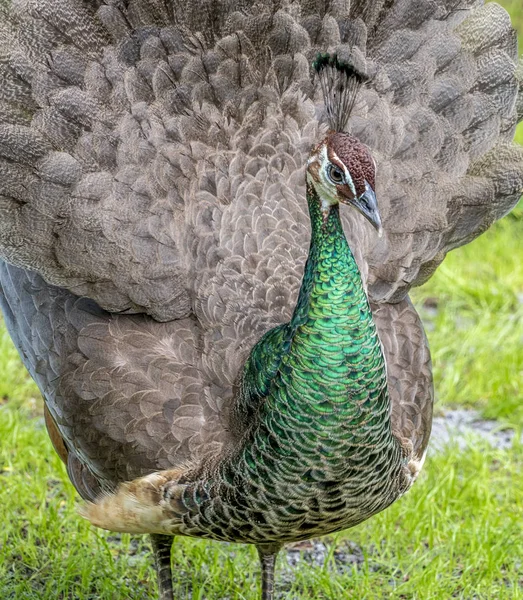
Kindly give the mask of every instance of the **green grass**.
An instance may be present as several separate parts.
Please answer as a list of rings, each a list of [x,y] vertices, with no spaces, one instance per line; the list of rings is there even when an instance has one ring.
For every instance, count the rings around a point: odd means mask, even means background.
[[[371,600],[384,598],[412,600],[523,599],[523,537],[520,530],[523,517],[523,448],[516,444],[509,452],[474,444],[466,452],[451,449],[428,460],[420,479],[410,493],[385,512],[354,529],[326,539],[327,557],[324,565],[308,564],[303,556],[297,567],[290,568],[283,552],[278,564],[278,589],[285,599]],[[0,328],[0,596],[4,600],[125,600],[155,599],[155,577],[145,538],[121,536],[94,530],[76,514],[78,499],[48,439],[43,422],[38,392],[27,376],[5,331]],[[521,430],[523,423],[523,270],[521,256],[523,225],[523,207],[467,247],[451,253],[430,282],[413,295],[424,318],[432,350],[439,411],[456,406],[474,407],[490,417]],[[176,597],[198,600],[258,600],[257,560],[253,548],[180,539],[174,550]],[[358,568],[342,563],[341,552],[349,552],[352,542],[362,548],[365,562]],[[523,34],[523,7],[518,0],[500,2],[510,11]],[[517,133],[523,143],[523,128]]]
[[[32,380],[28,377],[27,373],[21,364],[20,359],[7,332],[0,322],[0,401],[10,398],[12,403],[31,402],[36,406],[36,400],[40,395],[38,389]]]
[[[433,279],[412,294],[425,321],[433,357],[436,389],[441,405],[463,405],[481,409],[486,416],[502,419],[519,426],[523,425],[523,311],[523,262],[521,258],[523,223],[522,211],[518,210],[515,214],[501,221],[473,243],[449,254]],[[432,308],[430,312],[423,308],[428,305]]]
[[[523,447],[517,445],[509,452],[474,445],[466,454],[451,450],[430,459],[419,481],[408,495],[388,510],[351,531],[326,539],[327,557],[325,564],[311,566],[302,560],[300,566],[291,570],[283,552],[278,565],[278,588],[287,599],[439,599],[459,598],[508,599],[523,598],[521,559],[523,547],[520,524],[523,518]],[[61,463],[51,449],[42,420],[21,404],[16,408],[7,402],[0,409],[0,519],[3,525],[0,534],[0,598],[5,599],[80,599],[143,600],[155,597],[154,575],[144,539],[124,535],[120,537],[95,530],[76,515],[77,500]],[[257,600],[257,562],[253,548],[180,539],[174,550],[175,578],[179,598]],[[363,548],[365,561],[357,570],[335,559],[347,548],[349,540]]]

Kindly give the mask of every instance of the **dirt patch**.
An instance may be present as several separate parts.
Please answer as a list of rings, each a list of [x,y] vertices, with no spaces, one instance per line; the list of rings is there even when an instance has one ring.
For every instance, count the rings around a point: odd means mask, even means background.
[[[461,450],[481,440],[486,441],[494,447],[501,449],[507,449],[512,446],[515,433],[514,430],[503,427],[498,421],[483,419],[478,411],[472,410],[459,409],[445,411],[444,415],[434,418],[429,449],[430,454],[439,451],[449,444],[456,444]]]

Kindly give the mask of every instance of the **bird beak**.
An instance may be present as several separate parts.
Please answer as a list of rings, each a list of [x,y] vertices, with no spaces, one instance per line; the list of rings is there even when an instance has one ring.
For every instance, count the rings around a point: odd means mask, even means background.
[[[366,180],[365,185],[365,192],[359,197],[352,199],[350,202],[373,226],[377,231],[380,238],[383,232],[381,218],[378,209],[376,196],[375,193]]]

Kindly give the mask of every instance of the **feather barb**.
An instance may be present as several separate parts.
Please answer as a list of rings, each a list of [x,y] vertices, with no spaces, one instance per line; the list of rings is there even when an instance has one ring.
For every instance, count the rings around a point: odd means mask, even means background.
[[[323,94],[328,123],[331,129],[335,131],[344,131],[354,106],[358,91],[368,77],[348,62],[340,59],[337,54],[319,53],[313,63],[313,67],[318,75]]]

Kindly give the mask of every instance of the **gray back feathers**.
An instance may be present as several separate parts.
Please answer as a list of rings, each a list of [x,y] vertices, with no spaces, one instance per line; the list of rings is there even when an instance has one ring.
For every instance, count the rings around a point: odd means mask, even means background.
[[[167,398],[161,391],[151,405],[140,396],[135,403],[138,437],[172,436],[158,418],[147,425],[144,414],[183,419],[176,434],[188,444],[180,455],[189,456],[203,430],[208,441],[219,437],[212,422],[230,397],[232,384],[247,353],[267,329],[288,319],[300,284],[309,238],[303,171],[309,149],[324,133],[322,95],[310,65],[317,52],[343,52],[369,79],[357,100],[347,128],[371,149],[378,166],[377,193],[386,233],[381,240],[357,214],[343,210],[344,225],[375,303],[403,302],[408,290],[429,278],[449,250],[470,241],[513,207],[523,189],[523,150],[511,142],[516,123],[523,115],[518,86],[523,74],[517,67],[517,41],[507,13],[497,5],[468,0],[413,0],[265,2],[133,0],[125,2],[66,0],[13,0],[11,11],[0,19],[0,255],[6,262],[39,273],[47,283],[92,299],[110,313],[145,313],[151,317],[88,317],[105,323],[88,328],[90,343],[77,341],[76,324],[68,334],[78,351],[76,365],[56,350],[60,376],[85,390],[95,383],[86,374],[104,351],[115,364],[103,366],[108,387],[92,393],[118,406],[116,385],[123,385],[122,399],[179,381],[172,412],[162,413]],[[134,323],[156,349],[177,348],[171,365],[151,376],[145,359],[132,350]],[[134,438],[127,453],[149,457],[116,478],[174,459]],[[27,285],[24,273],[6,267],[1,278],[6,304],[17,303]],[[47,331],[67,327],[74,313],[49,313]],[[31,326],[11,320],[21,348],[31,346],[26,329]],[[63,395],[47,373],[40,382],[49,398]],[[205,400],[195,405],[179,403],[191,394]],[[39,353],[26,359],[34,375]],[[60,291],[60,306],[77,300]],[[92,460],[87,441],[78,452]],[[95,348],[99,333],[105,341]],[[60,402],[53,399],[56,416]]]
[[[218,266],[251,255],[275,257],[276,248],[264,239],[283,230],[287,208],[294,229],[305,224],[302,168],[305,155],[321,133],[314,117],[321,112],[321,95],[312,82],[310,64],[315,52],[335,49],[349,54],[371,78],[358,102],[349,128],[372,149],[378,163],[378,194],[388,236],[380,242],[350,212],[345,215],[349,235],[361,249],[362,269],[369,272],[370,294],[375,300],[399,300],[412,286],[428,278],[449,249],[469,241],[512,207],[521,189],[521,150],[510,143],[517,116],[516,40],[506,13],[495,4],[470,10],[442,2],[353,3],[349,19],[349,3],[331,3],[329,11],[314,2],[260,5],[201,2],[171,9],[169,3],[136,1],[123,8],[113,3],[84,4],[70,0],[15,0],[12,17],[5,21],[0,95],[1,253],[7,261],[40,272],[50,282],[91,297],[110,311],[147,312],[160,321],[196,314],[210,280],[217,275]],[[306,227],[292,238],[302,254],[308,245]],[[223,289],[222,299],[243,302],[241,292]],[[256,210],[264,217],[257,229],[251,221]]]

